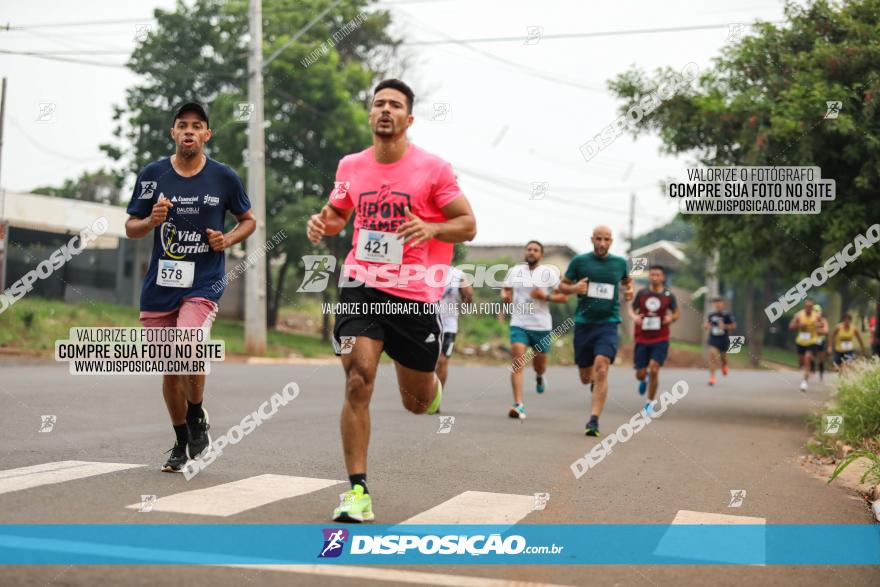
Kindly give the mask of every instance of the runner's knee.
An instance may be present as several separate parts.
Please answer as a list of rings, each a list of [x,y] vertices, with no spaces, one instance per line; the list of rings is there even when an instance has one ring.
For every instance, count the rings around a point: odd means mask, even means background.
[[[580,380],[582,384],[586,385],[591,383],[591,371],[588,369],[580,369],[579,372]]]
[[[366,376],[360,371],[356,369],[352,369],[347,375],[346,386],[346,398],[350,403],[361,404],[368,404],[371,395],[373,384],[373,379]]]
[[[402,402],[405,408],[410,412],[414,414],[422,414],[426,412],[430,403],[421,401],[412,394],[402,388],[400,389]]]

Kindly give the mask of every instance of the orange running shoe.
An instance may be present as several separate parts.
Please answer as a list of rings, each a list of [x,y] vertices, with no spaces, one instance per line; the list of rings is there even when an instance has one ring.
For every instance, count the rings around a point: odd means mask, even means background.
[[[722,372],[724,376],[727,376],[729,371],[727,366],[725,365],[723,366],[722,367]]]
[[[715,382],[715,376],[713,375],[711,375],[709,379],[709,384],[710,386],[714,386]]]

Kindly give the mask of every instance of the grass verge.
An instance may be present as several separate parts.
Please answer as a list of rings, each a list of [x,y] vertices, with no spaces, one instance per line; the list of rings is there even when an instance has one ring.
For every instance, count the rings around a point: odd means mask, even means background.
[[[71,327],[139,326],[137,308],[100,302],[71,304],[31,296],[20,300],[0,315],[0,348],[4,348],[34,352],[48,356],[53,356],[56,340],[68,339]],[[332,355],[331,344],[322,342],[318,336],[280,332],[269,330],[267,337],[267,357],[287,357],[293,354],[309,358]],[[225,340],[227,354],[244,354],[244,328],[241,322],[224,319],[217,319],[212,330],[212,338]]]
[[[829,483],[854,461],[861,457],[867,458],[870,463],[862,478],[862,482],[868,481],[872,484],[880,484],[880,358],[855,360],[839,377],[834,387],[832,400],[827,406],[810,418],[815,431],[814,437],[807,445],[814,454],[839,456],[840,459]]]

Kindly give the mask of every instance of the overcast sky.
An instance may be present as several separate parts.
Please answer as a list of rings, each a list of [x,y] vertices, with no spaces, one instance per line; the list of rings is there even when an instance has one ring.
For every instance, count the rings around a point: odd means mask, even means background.
[[[417,93],[416,120],[410,135],[414,143],[451,161],[478,217],[478,244],[523,243],[531,238],[587,251],[590,228],[599,223],[611,225],[617,239],[612,251],[623,254],[629,219],[629,193],[637,194],[635,234],[643,233],[670,220],[676,210],[656,187],[661,178],[683,175],[688,159],[660,155],[658,138],[622,136],[588,162],[578,148],[615,119],[619,104],[606,89],[606,81],[633,65],[650,72],[665,65],[679,70],[691,62],[704,70],[729,40],[731,24],[782,20],[782,3],[775,0],[581,2],[576,0],[391,0],[382,5],[391,9],[396,33],[414,44],[405,47],[411,65],[403,75]],[[101,67],[0,53],[0,71],[8,80],[6,115],[0,182],[6,190],[25,191],[110,165],[97,146],[112,139],[112,107],[124,103],[125,89],[138,81],[123,67]],[[122,64],[135,43],[139,26],[150,25],[153,7],[173,8],[174,0],[123,2],[115,0],[0,2],[2,23],[14,26],[67,23],[60,27],[38,27],[0,32],[0,51],[87,52],[60,56],[109,64]],[[717,24],[716,28],[588,37],[527,39],[528,33],[545,35],[690,27]],[[492,38],[518,37],[513,41],[430,44],[424,42]],[[549,188],[543,199],[533,198],[531,184],[547,182]],[[55,104],[50,121],[39,121],[40,103]],[[125,23],[77,26],[71,23],[124,20]]]

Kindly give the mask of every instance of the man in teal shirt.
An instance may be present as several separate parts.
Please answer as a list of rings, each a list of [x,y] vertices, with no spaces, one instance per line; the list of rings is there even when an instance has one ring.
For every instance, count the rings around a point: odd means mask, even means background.
[[[607,398],[608,384],[608,371],[616,356],[618,341],[618,326],[620,320],[619,286],[623,286],[624,298],[628,303],[634,296],[632,281],[628,275],[627,261],[622,257],[608,253],[613,242],[612,232],[609,227],[601,225],[594,228],[591,240],[594,248],[593,252],[580,255],[572,259],[559,287],[560,293],[577,295],[579,299],[575,317],[574,346],[575,361],[578,366],[582,384],[592,384],[591,416],[585,430],[586,436],[599,436],[598,421]]]

